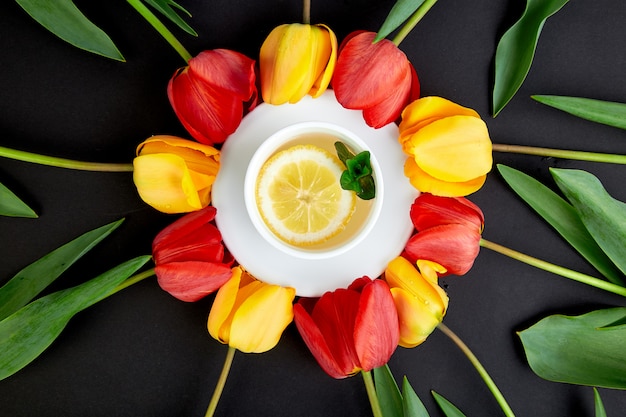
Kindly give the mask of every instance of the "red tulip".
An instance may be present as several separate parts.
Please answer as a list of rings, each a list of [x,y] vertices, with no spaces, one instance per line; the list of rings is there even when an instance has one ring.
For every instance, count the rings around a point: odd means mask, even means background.
[[[420,90],[419,82],[414,68],[403,52],[393,42],[385,39],[373,44],[376,34],[372,32],[358,31],[352,33],[346,38],[341,46],[339,55],[332,81],[332,85],[339,103],[344,107],[350,109],[363,110],[363,117],[368,125],[375,128],[379,128],[397,120],[405,106],[410,102],[419,98]]]
[[[348,289],[340,289],[326,293],[319,299],[300,299],[294,307],[294,315],[296,326],[308,347],[324,371],[334,378],[344,378],[362,370],[367,371],[387,363],[399,343],[399,328],[397,311],[387,282],[377,279],[372,281],[366,276],[354,281]]]
[[[405,248],[405,255],[413,264],[418,260],[427,260],[435,262],[441,265],[446,269],[448,274],[463,275],[470,270],[479,252],[479,245],[485,217],[479,207],[464,198],[439,197],[428,194],[421,194],[415,201],[411,208],[411,219],[418,232],[410,238]]]
[[[202,52],[190,60],[188,66],[177,70],[168,85],[168,96],[174,111],[184,126],[193,137],[200,142],[211,145],[224,142],[229,135],[234,132],[239,125],[245,112],[250,110],[256,105],[257,91],[255,80],[255,61],[237,52],[223,49],[217,49]]]
[[[217,290],[232,276],[230,256],[226,256],[220,233],[216,227],[210,223],[215,217],[216,211],[214,207],[210,206],[204,209],[186,215],[161,231],[153,241],[152,249],[154,261],[156,265],[155,271],[161,288],[180,300],[187,301],[196,301]]]

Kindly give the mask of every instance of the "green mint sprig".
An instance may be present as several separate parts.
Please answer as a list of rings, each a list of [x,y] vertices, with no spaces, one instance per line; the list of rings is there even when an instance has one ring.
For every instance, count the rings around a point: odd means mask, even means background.
[[[347,169],[341,174],[340,183],[342,189],[356,192],[356,195],[363,200],[369,200],[375,197],[375,183],[372,175],[373,171],[371,165],[369,151],[363,151],[356,155],[349,150],[343,143],[338,141],[334,144],[339,158]]]

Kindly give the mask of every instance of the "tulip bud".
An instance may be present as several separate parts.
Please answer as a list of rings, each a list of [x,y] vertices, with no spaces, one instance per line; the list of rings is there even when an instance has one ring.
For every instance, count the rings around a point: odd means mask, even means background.
[[[231,278],[219,289],[210,312],[207,326],[212,337],[221,342],[246,353],[261,353],[272,349],[278,342],[284,330],[293,319],[293,301],[295,297],[295,290],[258,281],[238,267],[235,267]]]
[[[402,113],[402,120],[400,124],[400,141],[404,150],[409,156],[405,165],[405,174],[411,182],[419,191],[447,197],[464,196],[474,192],[481,188],[492,165],[492,149],[488,131],[486,125],[475,111],[439,97],[426,97],[417,100],[408,105]]]
[[[216,177],[219,167],[219,151],[213,147],[171,136],[152,136],[137,147],[137,156],[133,162],[133,179],[142,200],[156,209],[165,213],[182,213],[198,210],[210,204],[211,189]]]
[[[332,83],[338,102],[344,107],[349,109],[362,110],[364,119],[369,126],[379,128],[397,120],[406,105],[419,97],[420,91],[419,81],[414,68],[403,52],[392,42],[386,39],[373,43],[376,33],[372,32],[358,31],[350,34],[342,43]]]
[[[264,42],[260,51],[260,69],[262,96],[264,101],[268,103],[278,105],[286,103],[295,103],[308,94],[315,98],[321,95],[328,87],[336,63],[337,41],[335,34],[326,25],[290,24],[284,24],[273,29]]]
[[[220,233],[212,223],[216,213],[216,208],[208,207],[202,210],[184,216],[161,231],[154,240],[152,246],[153,259],[156,265],[155,270],[160,287],[182,301],[196,301],[215,291],[231,277],[230,260],[225,258],[225,252]]]

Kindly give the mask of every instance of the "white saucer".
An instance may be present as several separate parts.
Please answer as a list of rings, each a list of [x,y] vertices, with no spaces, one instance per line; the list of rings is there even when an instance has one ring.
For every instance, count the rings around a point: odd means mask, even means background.
[[[250,273],[258,279],[268,283],[295,288],[298,296],[313,297],[321,296],[324,292],[346,287],[355,279],[366,275],[373,279],[381,275],[388,262],[400,254],[413,230],[409,214],[411,204],[419,193],[404,175],[403,169],[406,158],[397,139],[399,131],[394,123],[379,129],[374,129],[366,125],[360,112],[343,108],[336,100],[333,91],[328,91],[315,100],[308,95],[297,103],[277,106],[265,103],[261,104],[245,117],[237,130],[228,138],[221,150],[221,166],[212,189],[212,205],[217,208],[216,223],[225,245],[239,263]],[[333,123],[351,131],[369,145],[380,166],[385,186],[384,200],[379,218],[368,236],[356,246],[334,257],[319,259],[303,259],[281,251],[264,239],[258,232],[249,217],[244,200],[244,180],[248,165],[256,149],[275,132],[290,125],[307,121],[319,121]]]

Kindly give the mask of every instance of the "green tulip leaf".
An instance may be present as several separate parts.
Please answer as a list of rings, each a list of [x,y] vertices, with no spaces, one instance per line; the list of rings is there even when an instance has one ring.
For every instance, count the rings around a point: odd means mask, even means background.
[[[71,0],[15,0],[30,16],[47,29],[63,40],[81,49],[116,60],[124,61],[124,58],[107,34],[87,19]]]
[[[410,384],[406,376],[403,379],[403,386],[402,390],[403,398],[403,417],[430,417],[428,412],[424,405]]]
[[[37,218],[38,216],[31,208],[20,199],[9,189],[7,187],[0,183],[0,215],[10,217],[14,217]]]
[[[546,20],[562,8],[569,0],[527,0],[525,11],[521,17],[502,37],[497,47],[495,57],[495,80],[493,92],[493,116],[497,116],[518,91],[530,70],[536,48],[541,31]]]
[[[550,169],[552,175],[561,190],[577,211],[580,218],[587,229],[605,253],[622,272],[626,273],[626,204],[610,196],[597,177],[590,173],[582,170],[564,169]]]
[[[86,233],[66,244],[58,248],[21,270],[0,289],[0,320],[4,319],[24,306],[29,302],[73,264],[120,225],[124,221],[122,219]]]
[[[606,411],[599,393],[596,387],[593,388],[594,393],[595,415],[595,417],[607,417]]]
[[[594,311],[580,316],[553,315],[543,319],[529,328],[519,333],[530,367],[539,376],[547,380],[582,385],[620,389],[626,389],[626,325],[604,328],[602,327],[626,317],[626,308],[622,307]]]
[[[439,394],[434,391],[431,391],[432,395],[439,406],[445,415],[447,417],[466,417],[457,407],[448,400]]]
[[[191,15],[184,7],[172,0],[143,0],[150,5],[187,33],[194,36],[197,36],[197,32],[187,24],[175,9],[190,17]]]
[[[624,285],[624,276],[596,242],[583,223],[574,207],[550,189],[533,178],[519,171],[504,165],[497,166],[500,173],[509,186],[546,221],[576,250],[608,280],[617,285]]]
[[[403,403],[402,396],[388,365],[385,365],[373,370],[376,392],[384,417],[403,417]]]
[[[566,112],[578,117],[591,121],[615,127],[622,129],[626,129],[626,103],[611,102],[593,99],[576,97],[545,95],[533,95],[532,98],[541,103]]]
[[[382,40],[401,25],[426,1],[424,0],[397,0],[380,28],[374,41],[375,42]]]
[[[73,316],[79,312],[105,298],[113,292],[115,288],[139,269],[149,260],[151,256],[142,256],[126,262],[93,279],[73,288],[59,291],[43,297],[27,305],[0,322],[0,380],[7,378],[27,365],[40,355],[59,335]]]

